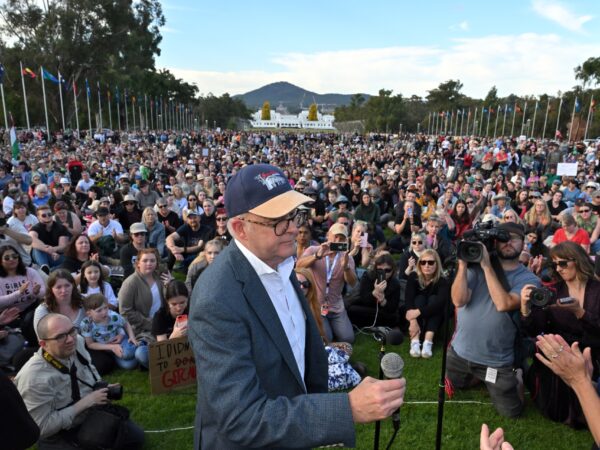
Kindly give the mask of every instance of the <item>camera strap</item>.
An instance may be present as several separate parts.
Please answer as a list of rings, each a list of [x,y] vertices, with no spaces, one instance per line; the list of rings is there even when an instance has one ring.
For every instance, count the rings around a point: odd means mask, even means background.
[[[80,399],[79,387],[77,381],[93,389],[93,385],[91,385],[85,381],[80,379],[76,374],[77,373],[75,361],[69,370],[65,365],[55,358],[44,349],[42,349],[42,356],[50,365],[63,374],[70,376],[71,386],[71,391],[72,403],[66,406],[66,408]],[[90,370],[95,382],[99,381],[90,366],[90,362],[82,355],[77,350],[76,354],[78,361]]]

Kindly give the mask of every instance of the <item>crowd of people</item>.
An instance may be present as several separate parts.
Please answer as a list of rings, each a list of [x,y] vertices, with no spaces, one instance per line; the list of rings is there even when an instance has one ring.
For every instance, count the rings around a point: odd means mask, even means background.
[[[516,418],[524,409],[523,385],[527,386],[537,405],[546,417],[575,427],[592,426],[574,390],[546,367],[576,342],[588,350],[589,379],[596,379],[600,372],[600,259],[595,257],[600,248],[600,144],[414,135],[349,135],[205,130],[187,133],[153,132],[117,133],[102,142],[68,137],[47,145],[41,134],[21,133],[19,159],[13,159],[7,146],[0,164],[2,207],[0,218],[0,368],[16,375],[17,387],[40,431],[43,448],[64,444],[74,437],[62,431],[82,421],[76,417],[94,404],[107,402],[97,391],[81,392],[78,400],[62,391],[55,408],[40,408],[39,385],[50,381],[31,373],[43,366],[46,353],[63,362],[76,359],[91,381],[115,369],[148,368],[148,344],[185,335],[189,299],[193,288],[233,240],[230,220],[235,216],[225,208],[229,182],[242,168],[257,164],[278,166],[295,192],[311,198],[271,226],[275,236],[293,235],[295,278],[309,305],[323,344],[340,358],[330,370],[330,377],[347,376],[346,389],[361,381],[348,361],[356,333],[365,327],[383,326],[403,331],[410,337],[410,357],[431,359],[437,334],[456,314],[456,331],[448,350],[449,391],[484,382],[498,413]],[[478,230],[502,230],[504,238],[488,240],[476,265],[457,257],[457,244]],[[560,334],[566,343],[547,359],[531,358],[537,350],[529,344],[541,333]],[[540,306],[531,290],[547,286],[550,304]],[[574,176],[558,175],[559,163],[573,163]],[[69,374],[48,372],[63,378],[57,385],[70,383]],[[279,182],[266,176],[260,179],[266,187]],[[132,436],[139,441],[137,426],[131,422]]]

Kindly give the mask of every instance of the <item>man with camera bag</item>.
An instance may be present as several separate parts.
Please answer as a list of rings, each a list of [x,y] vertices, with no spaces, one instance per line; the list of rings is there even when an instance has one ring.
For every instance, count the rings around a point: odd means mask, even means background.
[[[489,253],[487,246],[480,242],[480,267],[469,266],[463,255],[473,255],[474,251],[462,253],[459,244],[457,273],[451,289],[452,300],[457,310],[457,321],[455,335],[448,350],[446,376],[454,388],[467,388],[481,381],[485,382],[495,408],[502,416],[515,417],[522,413],[523,403],[518,393],[518,382],[516,369],[515,350],[519,335],[518,309],[520,305],[520,291],[527,284],[540,285],[540,280],[519,262],[519,256],[523,248],[525,232],[521,225],[509,222],[501,224],[494,230],[484,230],[481,236],[475,235],[480,241],[484,237],[494,254]]]
[[[15,382],[29,412],[40,428],[40,440],[37,447],[41,450],[65,450],[100,447],[117,449],[122,448],[133,449],[142,447],[144,436],[142,429],[126,417],[120,417],[115,428],[113,417],[107,418],[103,409],[96,414],[98,405],[107,405],[110,399],[119,399],[122,394],[121,385],[109,385],[102,381],[85,348],[84,341],[70,319],[64,315],[52,313],[42,318],[37,326],[40,348],[23,367],[16,377]],[[121,407],[119,412],[124,412],[124,416],[128,415],[126,409]]]

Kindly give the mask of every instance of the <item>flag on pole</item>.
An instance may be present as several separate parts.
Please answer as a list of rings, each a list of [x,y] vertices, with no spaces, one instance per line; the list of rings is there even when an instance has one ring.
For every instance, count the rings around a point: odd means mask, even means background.
[[[89,85],[88,80],[86,77],[85,82],[87,97],[90,98],[91,96],[91,91]]]
[[[596,100],[595,99],[591,101],[591,105],[590,107],[593,114],[595,111],[596,104]]]
[[[56,84],[59,84],[59,80],[53,75],[42,67],[42,74],[43,78],[52,82]]]
[[[12,114],[10,117],[11,121],[10,136],[10,141],[12,153],[12,159],[18,161],[20,154],[20,147],[17,138],[16,130],[13,117],[12,118]]]
[[[517,113],[521,113],[523,112],[521,107],[517,104],[516,105],[516,111]]]
[[[580,100],[576,97],[575,102],[575,112],[578,113],[581,111],[581,104]]]
[[[37,77],[34,71],[32,71],[29,67],[28,69],[27,67],[23,69],[22,74],[25,75],[29,76],[30,78],[34,79]]]
[[[0,84],[3,84],[3,80],[5,72],[4,66],[0,63]]]

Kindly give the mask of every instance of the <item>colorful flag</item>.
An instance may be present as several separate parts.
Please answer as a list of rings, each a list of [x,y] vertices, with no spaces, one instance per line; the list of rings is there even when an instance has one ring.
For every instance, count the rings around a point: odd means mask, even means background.
[[[20,154],[20,148],[19,143],[17,139],[16,130],[13,117],[10,115],[11,122],[10,135],[10,141],[12,153],[12,159],[18,161]]]
[[[26,75],[33,79],[34,79],[37,77],[35,73],[35,72],[28,68],[24,68],[22,72],[24,76],[25,75]]]
[[[89,85],[88,80],[86,77],[85,82],[87,97],[90,98],[91,96],[91,91]]]
[[[42,67],[41,69],[43,78],[57,84],[59,83],[59,80],[53,75]]]
[[[490,113],[493,114],[496,112],[494,110],[491,106],[490,108]]]
[[[0,63],[0,85],[1,83],[2,85],[5,72],[4,66]]]
[[[517,104],[516,103],[515,109],[516,107],[516,111],[517,113],[521,113],[523,112],[521,107]]]
[[[488,108],[483,107],[485,108],[483,108],[483,113],[487,113],[488,112]]]
[[[580,100],[576,97],[575,102],[575,112],[578,113],[581,111],[581,104]]]
[[[591,105],[590,107],[592,112],[595,112],[596,102],[595,98],[593,101],[592,99]]]

